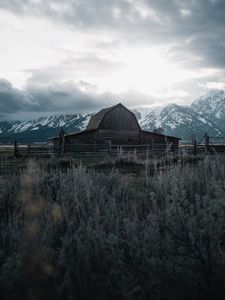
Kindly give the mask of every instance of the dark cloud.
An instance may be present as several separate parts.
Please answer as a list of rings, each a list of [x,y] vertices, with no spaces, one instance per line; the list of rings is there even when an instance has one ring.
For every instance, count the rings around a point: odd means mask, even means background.
[[[106,93],[97,94],[94,90],[94,86],[87,82],[83,81],[76,83],[71,81],[52,85],[48,87],[39,85],[29,85],[23,90],[14,89],[10,82],[4,79],[0,79],[0,107],[1,111],[0,116],[0,121],[7,119],[30,119],[38,117],[42,115],[51,115],[67,113],[72,113],[93,112],[106,107],[114,105],[120,102],[131,108],[147,104],[152,105],[160,102],[157,97],[150,97],[134,90],[130,90],[126,93],[118,95]],[[85,91],[81,90],[85,87]]]
[[[24,90],[14,89],[10,82],[4,79],[0,79],[0,103],[1,119],[16,118],[20,119],[20,116],[25,115],[30,117],[31,119],[33,114],[39,115],[43,114],[72,113],[94,111],[103,105],[105,106],[112,105],[116,100],[114,95],[105,93],[97,96],[95,93],[85,92],[79,89],[79,85],[88,85],[88,83],[82,82],[76,84],[73,82],[68,82],[48,87],[34,86],[30,85]]]
[[[199,65],[203,67],[204,66],[212,67],[220,69],[225,69],[225,41],[220,37],[225,36],[225,29],[223,33],[224,34],[219,35],[216,33],[211,36],[200,36],[196,39],[195,43],[191,43],[190,47],[188,48],[197,56],[202,57],[202,61],[201,59],[198,65]]]
[[[188,93],[197,95],[200,91],[199,86],[204,86],[206,81],[211,82],[220,82],[224,78],[225,64],[225,0],[219,0],[76,0],[0,0],[0,8],[11,11],[16,14],[26,16],[44,17],[49,20],[72,29],[78,29],[87,33],[94,39],[96,32],[101,32],[113,38],[106,42],[102,39],[95,40],[99,52],[102,46],[102,53],[107,53],[114,49],[138,47],[168,46],[164,49],[170,49],[166,53],[170,60],[180,64],[181,68],[198,71],[209,68],[215,68],[221,71],[217,75],[200,77],[191,79],[185,83],[182,82],[174,86],[174,89],[181,90],[185,88]],[[79,53],[74,50],[60,64],[53,66],[47,66],[40,69],[27,70],[31,75],[24,90],[15,89],[7,80],[0,80],[0,106],[1,116],[11,115],[20,112],[42,113],[69,112],[90,111],[113,104],[117,101],[117,96],[110,94],[97,94],[97,87],[85,81],[90,73],[92,77],[100,80],[116,70],[121,69],[122,65],[113,63],[102,58],[107,56],[97,56],[87,49],[87,53]],[[125,104],[151,104],[159,100],[153,98],[149,99],[146,95],[142,95],[130,90],[127,94],[120,96]],[[73,83],[56,84],[68,78],[74,78],[81,82]],[[130,98],[126,103],[126,97]]]
[[[13,88],[12,84],[8,81],[4,79],[0,79],[0,110],[1,114],[15,113],[16,112],[30,105],[27,102],[23,92],[17,89]]]
[[[171,50],[171,55],[178,54],[181,62],[188,63],[190,67],[206,67],[225,68],[225,44],[224,40],[225,32],[225,0],[173,0],[169,1],[163,0],[146,0],[147,5],[154,10],[162,22],[157,28],[159,29],[156,31],[148,26],[142,31],[143,37],[141,38],[146,39],[148,31],[153,42],[156,43],[163,43],[163,42],[174,45]],[[138,39],[138,33],[136,33],[135,38]],[[195,58],[201,58],[198,60]]]
[[[75,0],[71,1],[67,0],[0,0],[0,7],[11,10],[18,14],[34,15],[41,15],[56,21],[65,23],[75,27],[87,30],[94,30],[98,29],[110,32],[116,32],[124,43],[139,45],[146,44],[150,45],[161,44],[175,44],[182,53],[185,61],[185,56],[191,52],[196,56],[200,56],[204,65],[225,68],[225,45],[224,41],[225,31],[225,0],[114,0]]]
[[[69,1],[69,0],[64,1],[58,0],[14,0],[2,0],[0,4],[2,8],[8,9],[21,14],[23,13],[40,14],[48,16],[55,20],[62,21],[73,24],[80,27],[83,26],[96,26],[105,24],[106,28],[109,24],[116,23],[117,18],[114,11],[118,10],[125,15],[125,11],[130,16],[130,10],[132,9],[132,5],[129,0],[85,0],[84,1],[80,0]]]
[[[71,82],[66,82],[66,83],[55,85],[48,87],[28,86],[25,92],[27,98],[31,101],[32,105],[31,109],[36,112],[59,112],[57,111],[66,112],[73,110],[76,114],[76,112],[94,110],[99,104],[100,100],[97,100],[95,95],[91,93],[81,91],[75,83]]]

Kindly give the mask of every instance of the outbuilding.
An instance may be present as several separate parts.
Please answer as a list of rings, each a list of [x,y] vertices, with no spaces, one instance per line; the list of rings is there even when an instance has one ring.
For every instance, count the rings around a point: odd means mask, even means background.
[[[106,108],[101,110],[92,116],[87,126],[86,130],[76,133],[65,134],[63,137],[65,144],[74,144],[72,145],[81,144],[92,144],[109,143],[116,145],[140,145],[147,144],[156,146],[161,145],[168,146],[168,144],[173,148],[178,148],[179,144],[179,138],[157,133],[142,130],[134,113],[126,108],[125,106],[120,103],[116,105],[108,108]],[[61,144],[61,139],[59,135],[58,137],[53,138],[54,145],[56,146]]]

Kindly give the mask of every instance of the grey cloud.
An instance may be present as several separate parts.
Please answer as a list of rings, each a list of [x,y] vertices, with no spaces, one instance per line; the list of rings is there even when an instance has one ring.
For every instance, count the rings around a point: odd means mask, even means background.
[[[59,111],[66,112],[73,110],[74,112],[81,111],[87,111],[95,108],[99,104],[94,94],[83,92],[79,89],[75,83],[71,82],[60,84],[48,87],[44,87],[28,86],[26,90],[26,95],[30,100],[32,104],[31,110],[38,112],[55,112]]]
[[[26,0],[2,0],[0,4],[1,7],[11,10],[17,13],[27,13],[47,15],[55,19],[56,20],[60,20],[75,24],[77,26],[95,25],[104,24],[107,26],[107,24],[115,23],[116,19],[114,13],[114,9],[119,9],[123,13],[127,12],[129,16],[129,12],[132,8],[132,4],[126,0],[84,0],[86,1],[79,0],[67,1],[55,0],[42,0],[38,1]]]
[[[190,50],[197,55],[204,58],[204,60],[200,62],[200,65],[203,66],[205,65],[205,62],[209,62],[206,64],[210,67],[212,67],[220,69],[224,69],[225,67],[225,41],[221,38],[225,35],[225,31],[224,29],[224,33],[219,36],[215,33],[215,35],[203,37],[199,37],[198,40],[190,45]]]
[[[225,45],[224,41],[225,31],[225,1],[221,0],[192,0],[180,1],[174,0],[169,2],[167,1],[159,1],[153,0],[148,2],[150,6],[157,10],[161,17],[168,16],[166,31],[170,38],[170,41],[174,40],[174,42],[179,44],[171,51],[180,53],[179,54],[185,62],[187,55],[191,53],[194,56],[201,58],[200,64],[193,64],[193,66],[204,66],[221,68],[225,68]],[[182,16],[181,9],[188,9],[190,15],[186,16]],[[193,63],[191,59],[188,64]]]
[[[225,33],[225,0],[219,0],[131,0],[75,0],[71,1],[67,0],[63,1],[59,0],[0,0],[0,7],[11,10],[18,13],[41,15],[54,20],[66,23],[81,29],[90,30],[100,29],[101,30],[107,30],[109,35],[112,32],[116,32],[123,43],[139,45],[173,44],[183,53],[183,60],[190,52],[197,56],[201,56],[203,65],[225,68],[225,46],[223,40]],[[145,11],[149,9],[151,13],[143,16],[140,12],[140,8]],[[186,15],[182,14],[182,10],[188,12]],[[185,42],[192,37],[192,42]],[[182,47],[178,46],[182,43]],[[191,64],[192,60],[188,62]]]
[[[130,108],[148,104],[151,105],[159,102],[159,99],[139,93],[135,90],[131,90],[126,93],[118,95],[108,93],[96,94],[94,90],[94,86],[87,82],[81,81],[77,83],[72,82],[66,82],[45,87],[43,86],[29,85],[23,90],[19,90],[14,88],[8,80],[0,80],[0,107],[1,111],[0,116],[0,120],[11,119],[31,119],[43,115],[50,115],[66,113],[93,112],[105,107],[111,106],[119,102],[121,102]],[[86,88],[86,92],[81,90],[82,86]],[[170,100],[169,97],[166,101]]]
[[[117,45],[134,46],[151,46],[164,45],[171,46],[168,54],[173,61],[178,62],[187,69],[210,68],[217,68],[225,71],[225,0],[219,0],[108,0],[42,0],[38,1],[24,0],[0,0],[0,8],[8,9],[17,14],[43,16],[56,22],[62,22],[66,26],[78,28],[86,32],[90,30],[90,35],[97,30],[102,30],[109,34],[116,33]],[[67,110],[71,109],[78,110],[110,105],[115,102],[116,95],[107,94],[96,97],[95,87],[81,82],[71,87],[54,84],[64,78],[74,78],[71,74],[71,69],[77,79],[82,78],[79,72],[90,72],[93,76],[101,78],[102,73],[108,74],[117,68],[121,68],[121,65],[116,65],[90,54],[83,53],[78,57],[70,56],[58,66],[48,67],[38,70],[28,70],[33,74],[28,81],[28,87],[23,91],[17,90],[8,84],[0,82],[0,108],[3,113],[7,113],[25,110],[38,112]],[[203,83],[207,78],[197,80],[191,80],[177,87],[178,89],[186,87],[187,91],[196,94],[200,93],[198,83]],[[131,91],[127,96],[131,99],[129,103],[139,102],[138,95]],[[116,45],[112,42],[107,48],[103,41],[102,48],[106,51],[111,51]],[[38,87],[34,84],[43,84],[47,82],[53,87],[49,88]],[[144,95],[139,96],[147,104],[155,99],[149,99]],[[208,80],[213,81],[221,79],[213,77]],[[140,9],[144,10],[146,14],[141,14]],[[83,89],[89,90],[85,93]]]
[[[130,108],[139,107],[143,105],[155,105],[175,102],[183,105],[193,101],[192,93],[196,98],[204,94],[207,90],[206,82],[218,82],[222,79],[219,77],[210,77],[196,80],[191,79],[185,83],[185,87],[182,83],[177,83],[171,91],[165,89],[160,91],[159,90],[159,95],[154,94],[148,95],[138,92],[134,88],[125,93],[117,95],[109,93],[96,94],[97,87],[85,81],[80,81],[76,83],[72,82],[57,83],[47,86],[30,84],[23,90],[14,89],[10,82],[4,79],[0,80],[0,120],[19,119],[30,119],[38,117],[42,115],[52,115],[65,113],[93,112],[102,108],[110,106],[120,102]],[[184,96],[180,95],[183,93],[187,95]]]
[[[76,26],[93,27],[101,26],[101,29],[106,28],[115,29],[127,30],[136,28],[138,30],[145,27],[150,33],[152,29],[159,32],[167,34],[180,32],[182,35],[200,32],[204,29],[208,29],[212,27],[224,24],[225,1],[221,0],[214,1],[210,0],[137,0],[130,1],[128,0],[75,0],[71,1],[67,0],[63,1],[59,0],[42,0],[38,1],[30,0],[1,0],[0,7],[12,10],[17,13],[24,13],[29,14],[38,13],[55,19],[74,24]],[[161,22],[156,22],[152,15],[143,17],[138,11],[137,7],[141,7],[146,10],[148,6],[159,18]],[[184,17],[181,12],[182,9],[190,11],[190,16]],[[148,27],[155,22],[155,28]],[[119,28],[124,24],[124,28]]]
[[[58,81],[62,81],[64,79],[77,77],[75,78],[82,78],[82,77],[90,74],[96,78],[102,78],[102,75],[106,76],[118,69],[124,65],[117,63],[113,63],[103,59],[93,54],[82,53],[77,57],[69,56],[67,59],[63,60],[60,64],[39,69],[33,70],[25,70],[33,75],[28,79],[28,84],[43,83],[54,83]]]
[[[98,95],[92,91],[83,91],[79,88],[85,85],[85,87],[92,87],[92,85],[84,81],[77,83],[71,82],[67,82],[53,85],[48,87],[31,85],[28,86],[23,90],[14,89],[10,82],[4,79],[0,79],[0,120],[14,118],[20,119],[24,114],[30,118],[34,115],[68,113],[91,112],[103,107],[113,105],[118,99],[116,96],[109,93],[105,93]]]
[[[0,79],[0,110],[1,114],[14,113],[20,110],[25,107],[29,106],[29,102],[28,104],[24,96],[23,92],[17,89],[13,88],[12,84],[8,81],[4,79]]]

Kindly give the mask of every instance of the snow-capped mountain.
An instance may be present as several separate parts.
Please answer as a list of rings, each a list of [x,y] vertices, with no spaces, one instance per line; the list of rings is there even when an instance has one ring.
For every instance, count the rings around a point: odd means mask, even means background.
[[[205,116],[209,119],[214,123],[215,123],[217,127],[221,129],[222,132],[225,132],[225,91],[211,91],[206,95],[201,97],[197,100],[193,102],[191,106],[193,110],[194,110],[200,114]]]
[[[132,110],[135,114],[137,118],[140,123],[148,116],[148,114],[152,112],[152,110],[156,108],[156,106],[151,106],[147,107],[137,107]]]
[[[175,104],[171,104],[164,107],[159,107],[154,109],[147,115],[145,119],[140,122],[141,127],[147,130],[151,131],[159,127],[164,129],[165,134],[178,136],[186,140],[190,140],[190,137],[194,135],[199,139],[203,136],[206,131],[209,135],[218,136],[225,135],[225,91],[211,91],[206,95],[201,97],[195,101],[189,106],[180,106]]]
[[[69,133],[72,132],[78,132],[86,128],[88,122],[92,114],[65,114],[67,115],[52,116],[46,117],[42,117],[36,120],[28,121],[8,121],[0,122],[0,142],[4,143],[7,142],[11,142],[16,139],[22,142],[42,141],[46,141],[48,138],[59,134],[60,129],[63,127],[64,131]]]
[[[192,136],[196,136],[200,141],[205,132],[213,136],[225,136],[225,91],[210,91],[207,95],[203,96],[196,100],[189,106],[181,106],[176,104],[172,104],[164,106],[142,108],[133,110],[137,117],[142,128],[146,130],[152,131],[156,128],[163,128],[165,134],[172,135],[182,138],[184,140],[190,140]],[[78,132],[86,128],[86,126],[92,114],[68,114],[56,116],[42,117],[36,120],[28,121],[8,121],[0,122],[0,143],[5,143],[12,142],[16,139],[21,142],[43,141],[47,141],[48,138],[59,134],[60,128],[63,128],[65,132],[69,133],[74,132]]]

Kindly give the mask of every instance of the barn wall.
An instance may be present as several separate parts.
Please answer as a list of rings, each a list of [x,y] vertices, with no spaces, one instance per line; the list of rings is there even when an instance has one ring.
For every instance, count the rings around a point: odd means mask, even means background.
[[[119,130],[101,129],[99,129],[98,132],[98,140],[103,141],[111,140],[112,143],[117,144],[140,144],[141,141],[140,136],[140,130],[127,130],[123,129]]]
[[[171,143],[172,144],[174,148],[178,149],[179,145],[179,139],[178,139],[171,137],[167,137],[168,144],[169,143]]]
[[[99,129],[109,129],[118,130],[122,129],[127,130],[139,130],[140,128],[136,119],[136,118],[133,113],[126,109],[121,106],[118,106],[113,109],[107,113],[105,115],[102,121],[99,126]]]
[[[155,144],[155,145],[159,144],[166,145],[171,144],[174,149],[178,149],[179,143],[179,139],[178,139],[174,137],[170,137],[162,135],[162,136],[149,132],[142,131],[142,143],[145,144]]]
[[[90,132],[85,132],[78,134],[70,135],[65,137],[65,143],[68,144],[85,143],[90,143],[88,144],[95,143],[97,139],[97,135],[96,131],[92,131]]]
[[[142,132],[142,140],[144,144],[153,144],[151,143],[160,144],[166,144],[167,140],[166,141],[166,136],[162,136],[154,134],[155,133],[147,132]]]
[[[58,146],[59,144],[59,140],[60,139],[57,138],[53,139],[53,144],[54,146]]]
[[[81,143],[92,144],[106,142],[110,140],[114,144],[129,144],[133,145],[142,144],[148,144],[150,145],[155,144],[155,145],[159,144],[163,145],[172,144],[174,148],[178,148],[179,144],[179,140],[175,138],[171,137],[157,135],[153,133],[149,132],[145,132],[140,130],[127,130],[123,129],[119,130],[105,129],[100,129],[93,131],[86,131],[79,134],[70,135],[65,137],[65,144],[77,144]],[[59,138],[54,139],[54,145],[57,146],[59,145]]]

